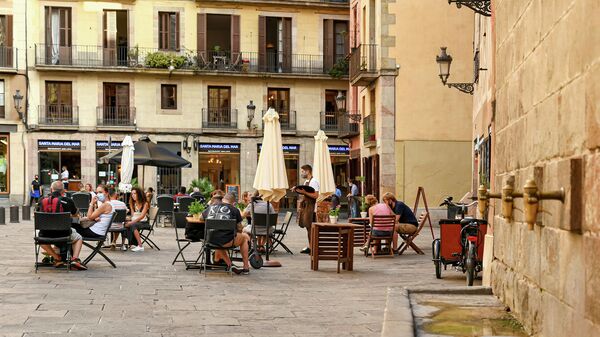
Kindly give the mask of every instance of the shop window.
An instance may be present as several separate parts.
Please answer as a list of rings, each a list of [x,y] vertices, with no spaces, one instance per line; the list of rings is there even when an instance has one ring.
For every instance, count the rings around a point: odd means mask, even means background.
[[[0,193],[8,193],[9,191],[9,135],[0,135]]]
[[[0,118],[5,118],[5,84],[4,80],[0,80]]]
[[[157,170],[158,180],[157,182],[158,194],[176,194],[181,186],[182,182],[181,176],[182,172],[181,168],[170,168],[158,167]],[[181,143],[177,142],[159,142],[158,144],[175,154],[181,156]]]
[[[161,109],[177,109],[177,85],[169,84],[161,84]]]
[[[175,12],[159,12],[159,49],[164,50],[179,50],[179,13]]]
[[[240,144],[200,143],[199,149],[200,152],[198,156],[199,164],[199,177],[205,177],[212,183],[215,188],[225,190],[226,185],[240,185]]]

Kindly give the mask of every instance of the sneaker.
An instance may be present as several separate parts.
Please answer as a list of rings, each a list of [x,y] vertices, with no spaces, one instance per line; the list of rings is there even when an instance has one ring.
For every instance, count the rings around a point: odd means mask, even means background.
[[[115,243],[111,243],[110,245],[110,249],[111,251],[115,251],[116,249],[116,245]]]
[[[142,252],[144,251],[144,247],[142,246],[136,246],[132,248],[131,247],[131,251],[136,252]]]
[[[238,275],[248,275],[249,273],[249,269],[244,269],[236,266],[232,266],[231,269],[232,272]]]
[[[70,267],[71,270],[75,269],[76,270],[86,270],[88,269],[85,265],[81,264],[81,262],[79,258],[77,258],[71,260]]]
[[[300,253],[305,254],[310,254],[310,248],[306,247],[300,251]]]

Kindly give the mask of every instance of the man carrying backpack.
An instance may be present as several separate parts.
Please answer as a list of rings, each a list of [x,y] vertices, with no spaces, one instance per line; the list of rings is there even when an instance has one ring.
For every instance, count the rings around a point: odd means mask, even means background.
[[[54,181],[51,186],[51,194],[43,199],[38,205],[38,211],[49,213],[57,213],[68,212],[74,215],[77,213],[77,209],[71,199],[64,197],[64,189],[61,181]],[[87,270],[87,266],[82,265],[79,256],[83,243],[81,235],[71,228],[72,229],[68,232],[63,233],[58,231],[40,231],[39,235],[43,237],[63,237],[69,235],[72,242],[72,252],[71,267],[80,270]],[[41,248],[50,256],[54,259],[54,266],[58,268],[65,265],[61,255],[57,254],[51,245],[41,245]]]

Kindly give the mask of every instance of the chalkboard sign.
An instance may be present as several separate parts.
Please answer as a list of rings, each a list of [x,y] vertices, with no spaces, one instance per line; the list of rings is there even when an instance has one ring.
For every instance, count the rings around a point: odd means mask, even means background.
[[[240,192],[240,185],[226,185],[226,193],[230,193],[234,195],[235,196],[235,200],[239,201],[241,193]]]

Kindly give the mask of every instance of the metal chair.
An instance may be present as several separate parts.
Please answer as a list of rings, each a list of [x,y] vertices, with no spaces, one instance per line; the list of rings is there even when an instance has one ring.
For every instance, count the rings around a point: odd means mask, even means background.
[[[270,236],[270,237],[273,242],[272,246],[268,249],[270,254],[279,246],[280,246],[289,254],[293,255],[293,252],[283,243],[283,239],[284,239],[287,233],[288,228],[294,214],[290,211],[287,211],[283,221],[278,228],[277,226]]]
[[[114,221],[117,214],[118,213],[114,212],[112,214],[111,220],[104,233],[103,236],[91,238],[92,237],[83,237],[83,245],[93,250],[91,254],[81,263],[86,266],[97,254],[100,254],[113,268],[117,268],[114,262],[104,254],[101,250],[103,244],[106,239],[106,237],[111,226]],[[95,246],[87,242],[96,242]]]
[[[174,209],[174,201],[172,196],[170,195],[161,195],[157,197],[157,202],[158,212],[157,216],[154,221],[155,223],[160,222],[160,216],[167,217],[172,220]]]
[[[211,267],[211,269],[223,269],[222,265],[208,264],[208,256],[210,256],[210,250],[222,249],[226,250],[231,258],[232,253],[235,248],[234,244],[225,246],[215,241],[216,234],[227,235],[230,233],[233,241],[235,241],[235,236],[237,232],[237,224],[235,219],[207,219],[205,223],[204,240],[203,248],[204,252],[202,256],[202,263],[205,277],[206,273],[207,267]],[[232,274],[231,269],[225,267],[224,270]]]
[[[84,192],[77,192],[72,195],[72,199],[76,207],[81,215],[84,216],[87,214],[87,211],[92,198],[90,193]]]
[[[192,202],[196,201],[193,197],[189,197],[185,196],[187,197],[180,197],[178,198],[179,208],[179,212],[183,212],[187,213],[190,205],[191,205]]]
[[[70,239],[71,231],[71,222],[70,213],[56,213],[34,212],[34,234],[35,264],[35,272],[37,273],[40,264],[39,261],[39,253],[41,245],[50,244],[56,245],[60,244],[69,245],[72,243]],[[70,268],[70,249],[67,249],[67,272]],[[46,236],[52,232],[56,232],[54,234],[59,235],[58,237]],[[47,235],[42,237],[41,234]],[[61,235],[66,234],[66,237]]]
[[[127,210],[125,209],[116,209],[115,211],[115,215],[114,219],[110,227],[109,226],[109,231],[111,234],[114,233],[121,233],[121,238],[122,246],[125,247],[125,237],[129,229],[125,227],[124,224],[126,220],[126,216]],[[120,228],[116,228],[112,226],[112,224],[117,224],[119,223],[123,224]]]
[[[202,193],[198,192],[194,192],[190,194],[190,197],[194,198],[195,200],[200,202],[201,203],[206,203],[206,199]]]
[[[189,262],[185,257],[183,251],[189,246],[196,241],[186,238],[185,235],[181,236],[180,233],[181,228],[185,228],[187,223],[186,216],[187,218],[187,212],[175,212],[174,215],[176,241],[179,250],[172,263],[173,266],[176,262],[183,262],[187,270],[195,266],[198,267],[198,262],[202,256],[202,249],[195,262]],[[197,241],[201,243],[203,241]],[[177,259],[180,257],[181,255],[181,259]],[[183,226],[180,225],[183,224]]]

